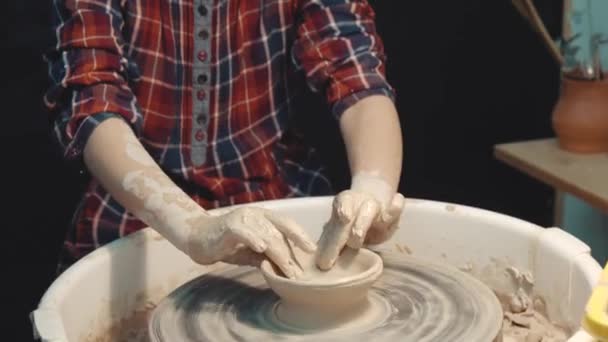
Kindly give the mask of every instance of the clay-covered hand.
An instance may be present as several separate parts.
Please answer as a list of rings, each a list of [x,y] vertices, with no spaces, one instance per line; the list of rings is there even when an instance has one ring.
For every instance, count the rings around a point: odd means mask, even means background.
[[[258,266],[264,258],[268,258],[281,269],[286,276],[297,277],[301,272],[295,261],[291,244],[307,252],[313,253],[316,247],[294,220],[265,209],[242,207],[222,215],[211,215],[171,180],[147,151],[124,120],[110,117],[99,125],[88,140],[84,153],[85,163],[92,173],[114,198],[143,222],[158,232],[174,246],[202,265],[222,261],[237,264]]]
[[[207,214],[196,218],[191,224],[192,229],[188,241],[188,254],[196,262],[202,264],[210,264],[220,261],[241,265],[259,266],[262,260],[266,258],[275,263],[288,278],[296,278],[301,275],[302,271],[296,260],[292,249],[294,245],[306,252],[315,253],[316,246],[299,225],[290,218],[276,213],[270,210],[253,207],[243,207],[219,216],[211,216]]]
[[[338,194],[334,200],[331,218],[324,228],[318,244],[318,253],[316,257],[317,266],[323,270],[330,269],[335,263],[340,253],[345,246],[355,249],[361,248],[365,244],[370,245],[379,244],[389,239],[399,227],[399,222],[405,202],[404,196],[399,193],[392,194],[387,201],[386,194],[380,195],[378,191],[351,188]]]

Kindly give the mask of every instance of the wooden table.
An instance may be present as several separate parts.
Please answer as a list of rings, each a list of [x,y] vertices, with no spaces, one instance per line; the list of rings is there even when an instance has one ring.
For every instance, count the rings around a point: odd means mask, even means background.
[[[535,140],[501,144],[495,146],[494,153],[496,158],[542,182],[551,186],[557,191],[559,197],[563,193],[568,193],[577,197],[604,212],[608,212],[608,153],[600,154],[581,154],[571,153],[560,149],[555,139],[541,139]],[[561,205],[559,198],[556,205]],[[561,212],[560,208],[555,209]]]

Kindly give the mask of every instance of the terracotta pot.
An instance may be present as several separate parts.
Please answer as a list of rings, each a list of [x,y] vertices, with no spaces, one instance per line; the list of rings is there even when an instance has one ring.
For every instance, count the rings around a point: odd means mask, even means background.
[[[557,136],[560,148],[577,153],[595,153],[608,152],[608,80],[581,80],[563,76],[561,83],[561,90],[559,99],[554,109],[552,119],[553,128]]]

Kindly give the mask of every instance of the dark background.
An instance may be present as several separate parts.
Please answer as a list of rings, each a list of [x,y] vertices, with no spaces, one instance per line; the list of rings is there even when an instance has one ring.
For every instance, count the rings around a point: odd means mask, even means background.
[[[553,190],[496,161],[491,152],[494,144],[518,140],[553,136],[550,123],[551,112],[558,93],[559,70],[537,37],[508,1],[460,0],[426,1],[372,0],[378,16],[378,28],[384,38],[388,56],[388,77],[398,93],[398,106],[404,130],[405,146],[404,170],[401,189],[406,196],[456,202],[480,207],[508,214],[546,226],[552,224]],[[52,280],[57,256],[66,225],[87,175],[79,173],[79,165],[63,164],[50,140],[48,120],[41,101],[47,82],[42,53],[52,40],[48,17],[51,3],[46,0],[5,0],[2,16],[2,73],[0,93],[2,104],[1,147],[4,197],[11,204],[2,206],[5,236],[3,252],[9,252],[2,260],[7,266],[3,292],[9,295],[9,307],[3,311],[13,317],[6,326],[15,333],[13,341],[27,341],[32,339],[28,316]],[[560,31],[561,1],[537,0],[535,4],[553,36],[558,36]],[[345,182],[344,158],[334,157],[343,152],[339,141],[329,133],[320,137],[328,143],[335,179]]]

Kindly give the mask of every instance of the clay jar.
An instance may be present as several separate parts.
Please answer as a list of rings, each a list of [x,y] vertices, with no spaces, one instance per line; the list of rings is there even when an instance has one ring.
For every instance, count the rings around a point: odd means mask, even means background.
[[[322,271],[317,268],[314,262],[314,255],[303,252],[296,248],[294,252],[304,272],[303,276],[297,279],[288,279],[270,262],[264,261],[261,267],[261,271],[269,286],[282,299],[275,311],[277,318],[291,328],[298,330],[309,330],[314,331],[338,328],[366,314],[369,308],[367,294],[373,284],[381,275],[383,268],[383,263],[381,257],[375,253],[364,248],[358,250],[354,250],[347,247],[341,254],[333,268],[328,271]]]
[[[562,75],[560,97],[554,109],[552,118],[553,128],[557,136],[560,148],[574,153],[597,153],[608,152],[608,80],[585,80],[577,79]]]

